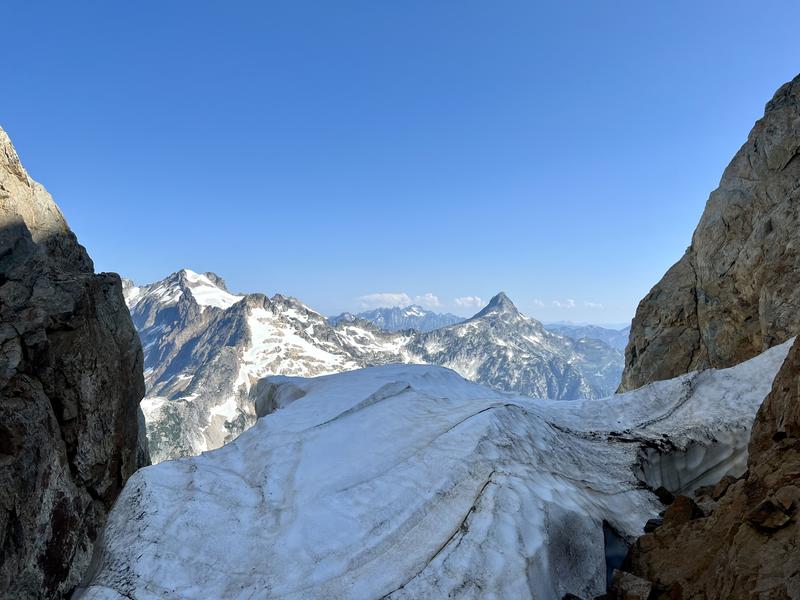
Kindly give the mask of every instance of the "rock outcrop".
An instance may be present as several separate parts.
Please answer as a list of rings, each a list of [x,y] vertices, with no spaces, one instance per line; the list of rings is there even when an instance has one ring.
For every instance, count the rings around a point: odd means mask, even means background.
[[[696,598],[738,600],[800,598],[800,340],[793,346],[756,418],[749,447],[748,473],[733,484],[727,481],[712,492],[712,501],[716,495],[718,502],[707,517],[694,513],[688,516],[670,507],[665,516],[663,525],[638,540],[631,553],[627,569],[655,584],[655,597],[673,600]]]
[[[0,597],[17,599],[66,597],[79,583],[91,559],[94,543],[112,506],[127,479],[146,458],[146,450],[140,446],[138,404],[144,393],[141,347],[123,299],[121,282],[117,274],[93,274],[93,263],[45,189],[27,175],[6,133],[0,128]]]
[[[650,382],[709,367],[722,368],[732,366],[796,335],[800,329],[800,161],[800,81],[799,76],[778,90],[766,107],[764,117],[756,123],[747,141],[724,172],[719,188],[712,193],[686,253],[640,303],[632,327],[620,392],[630,390]]]
[[[541,323],[520,313],[505,294],[499,294],[473,318],[431,331],[384,331],[373,323],[354,316],[331,321],[294,298],[277,295],[269,298],[262,294],[231,294],[219,276],[184,269],[158,282],[141,286],[123,280],[124,294],[144,347],[147,395],[141,404],[147,420],[147,433],[153,462],[196,455],[228,443],[255,422],[256,412],[277,407],[271,398],[262,396],[261,378],[276,375],[312,377],[390,363],[424,363],[445,365],[469,379],[504,391],[525,393],[539,398],[570,399],[609,396],[619,383],[624,358],[621,352],[596,339],[570,339],[547,330]]]

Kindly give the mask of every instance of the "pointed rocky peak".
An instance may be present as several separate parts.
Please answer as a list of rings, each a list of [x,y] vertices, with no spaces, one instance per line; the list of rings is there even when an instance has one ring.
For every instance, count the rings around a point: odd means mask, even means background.
[[[503,292],[498,292],[480,312],[476,314],[473,318],[479,318],[491,316],[498,316],[503,315],[513,317],[518,317],[522,315],[507,295]]]
[[[244,296],[244,302],[242,302],[242,309],[269,309],[272,305],[271,301],[265,294],[259,293],[252,293]]]
[[[145,299],[151,299],[166,307],[176,304],[183,298],[194,300],[203,309],[209,306],[224,309],[228,308],[242,299],[242,295],[235,295],[228,292],[222,279],[213,273],[200,274],[189,269],[182,269],[157,282],[137,288],[129,288],[126,298],[130,309],[133,303],[137,303]]]

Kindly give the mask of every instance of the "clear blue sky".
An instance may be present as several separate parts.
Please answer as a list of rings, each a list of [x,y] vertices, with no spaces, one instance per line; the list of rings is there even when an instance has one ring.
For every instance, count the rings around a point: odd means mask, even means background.
[[[504,289],[523,311],[543,319],[612,323],[630,320],[638,301],[685,250],[708,195],[773,92],[800,70],[798,2],[486,1],[291,1],[283,2],[15,2],[3,7],[3,60],[0,124],[9,132],[31,175],[47,186],[100,269],[116,271],[145,283],[182,267],[219,272],[233,290],[291,293],[324,313],[357,309],[385,293],[439,299],[439,310],[473,313],[466,296],[485,299]]]

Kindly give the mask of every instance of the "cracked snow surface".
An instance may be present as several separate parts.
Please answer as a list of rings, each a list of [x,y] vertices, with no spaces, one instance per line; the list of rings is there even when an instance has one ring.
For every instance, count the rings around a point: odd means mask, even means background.
[[[723,472],[740,470],[752,420],[787,352],[786,343],[731,369],[690,374],[606,399],[569,402],[545,402],[489,390],[438,366],[390,365],[316,378],[275,378],[276,396],[282,386],[291,386],[292,403],[263,418],[228,445],[197,457],[165,462],[137,472],[127,484],[107,524],[83,600],[131,598],[360,598],[561,598],[566,592],[589,598],[605,592],[603,521],[627,539],[639,534],[645,521],[663,508],[646,486],[701,484]]]

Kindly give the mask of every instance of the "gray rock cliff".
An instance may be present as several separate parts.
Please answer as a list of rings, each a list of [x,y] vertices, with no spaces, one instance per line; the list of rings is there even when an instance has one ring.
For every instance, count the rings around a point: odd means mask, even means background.
[[[138,404],[144,393],[141,346],[123,299],[121,281],[116,274],[94,274],[92,262],[46,190],[27,175],[6,133],[0,128],[0,596],[7,598],[60,598],[68,595],[81,579],[91,559],[94,544],[112,506],[127,479],[148,457],[140,439]]]

